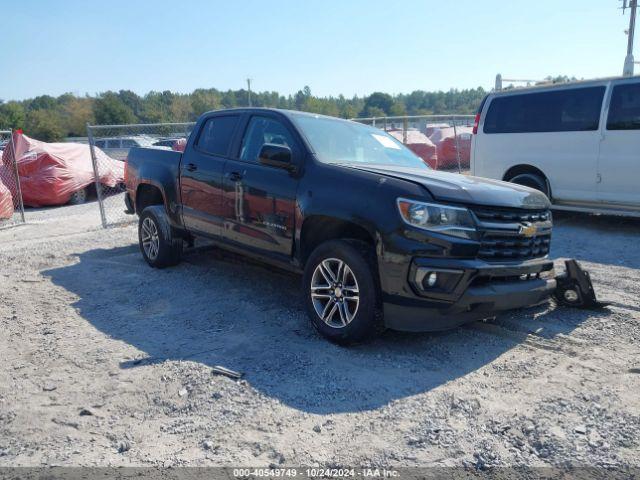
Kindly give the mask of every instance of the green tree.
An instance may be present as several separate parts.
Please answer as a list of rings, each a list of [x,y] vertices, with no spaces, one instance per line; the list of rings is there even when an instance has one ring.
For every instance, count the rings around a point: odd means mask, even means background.
[[[55,98],[48,95],[43,95],[27,101],[29,111],[30,110],[52,110],[56,108],[57,102]]]
[[[222,107],[220,92],[215,89],[197,89],[190,95],[193,114],[196,118],[203,113],[209,111],[219,109]]]
[[[153,91],[141,96],[130,90],[110,91],[100,94],[97,98],[86,96],[81,98],[67,92],[57,98],[45,95],[22,101],[0,102],[0,128],[27,128],[27,122],[32,129],[36,126],[49,138],[58,137],[59,131],[64,136],[80,136],[85,134],[85,123],[112,124],[194,121],[203,112],[217,109],[247,105],[248,93],[245,89],[221,91],[214,88],[196,90],[189,94],[178,94],[167,90],[160,92]],[[252,92],[252,105],[307,111],[347,118],[362,116],[389,116],[464,113],[474,113],[486,93],[483,88],[429,92],[420,90],[407,94],[391,95],[378,91],[367,97],[315,97],[308,85],[292,95],[283,96],[274,91]],[[566,81],[568,77],[553,77],[553,81]],[[47,112],[47,115],[33,114],[37,111]]]
[[[173,99],[169,108],[169,112],[172,122],[185,122],[193,120],[195,116],[193,112],[192,104],[188,95],[176,95]]]
[[[309,86],[305,86],[304,88],[296,93],[294,97],[295,110],[308,111],[306,105],[312,96],[311,91]]]
[[[3,129],[7,128],[10,129],[23,129],[25,126],[26,113],[22,104],[14,101],[0,104],[0,128]]]
[[[388,116],[386,112],[380,108],[376,107],[368,107],[363,111],[364,115],[362,116],[371,117],[383,117]]]
[[[73,95],[68,95],[63,97],[59,97],[58,101],[60,102],[59,113],[62,122],[61,126],[65,132],[65,136],[86,136],[86,123],[92,124],[96,123],[93,108],[93,99],[89,97],[77,97]]]
[[[132,91],[128,90],[121,90],[118,92],[118,96],[123,103],[130,108],[133,113],[136,117],[140,116],[142,109],[143,101],[139,95]]]
[[[124,124],[135,123],[137,120],[131,108],[124,103],[116,93],[112,92],[107,92],[100,95],[96,100],[93,108],[96,121],[97,124]]]
[[[41,109],[33,110],[27,113],[25,128],[25,133],[35,139],[47,142],[52,142],[61,141],[64,137],[63,131],[60,125],[61,124],[60,119],[53,111]]]
[[[380,92],[375,92],[365,99],[364,116],[370,117],[374,116],[378,116],[379,112],[383,112],[384,115],[389,115],[394,102],[394,100],[392,96],[388,94]],[[375,111],[378,114],[374,114]]]

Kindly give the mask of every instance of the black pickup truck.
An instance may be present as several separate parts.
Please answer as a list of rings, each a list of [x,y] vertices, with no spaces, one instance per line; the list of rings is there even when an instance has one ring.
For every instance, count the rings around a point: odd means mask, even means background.
[[[498,181],[434,171],[393,137],[378,129],[350,121],[306,113],[256,108],[218,111],[203,114],[188,139],[184,153],[141,148],[131,150],[126,164],[127,208],[139,215],[139,241],[143,258],[153,267],[165,267],[179,262],[183,246],[197,236],[207,237],[221,246],[303,274],[302,288],[309,316],[320,333],[339,344],[360,341],[387,328],[409,331],[438,330],[493,316],[499,311],[532,305],[549,298],[556,286],[552,261],[548,259],[552,226],[549,200],[544,194],[529,188]]]

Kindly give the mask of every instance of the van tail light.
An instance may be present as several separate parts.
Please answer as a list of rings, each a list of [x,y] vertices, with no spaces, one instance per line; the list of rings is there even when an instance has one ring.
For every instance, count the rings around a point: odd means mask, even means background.
[[[474,124],[472,132],[475,136],[478,132],[478,130],[480,118],[480,113],[477,113],[475,117]]]

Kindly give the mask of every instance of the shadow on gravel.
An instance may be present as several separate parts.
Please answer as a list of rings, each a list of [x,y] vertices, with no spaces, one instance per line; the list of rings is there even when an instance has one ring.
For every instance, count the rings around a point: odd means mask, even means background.
[[[243,258],[215,250],[191,252],[175,269],[153,270],[144,263],[136,246],[106,250],[93,250],[80,254],[78,263],[44,272],[53,282],[80,297],[74,305],[89,323],[112,338],[126,342],[143,352],[138,359],[122,358],[120,368],[142,368],[146,365],[173,360],[190,360],[210,367],[220,365],[243,373],[250,384],[264,394],[299,410],[321,414],[369,410],[381,407],[394,400],[422,393],[488,365],[498,357],[520,343],[519,337],[494,335],[467,328],[436,334],[405,334],[389,332],[375,342],[351,348],[338,347],[319,337],[308,322],[300,296],[299,277],[252,263]],[[594,313],[551,309],[547,306],[510,313],[499,327],[522,332],[544,331],[547,338],[568,333]]]

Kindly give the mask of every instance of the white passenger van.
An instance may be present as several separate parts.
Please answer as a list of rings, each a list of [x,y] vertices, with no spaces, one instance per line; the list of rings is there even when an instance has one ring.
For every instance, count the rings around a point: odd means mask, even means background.
[[[538,189],[546,193],[557,209],[574,210],[640,216],[640,77],[636,76],[540,86],[492,92],[482,102],[475,123],[471,154],[471,171],[473,175],[509,181]]]

